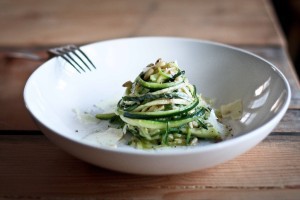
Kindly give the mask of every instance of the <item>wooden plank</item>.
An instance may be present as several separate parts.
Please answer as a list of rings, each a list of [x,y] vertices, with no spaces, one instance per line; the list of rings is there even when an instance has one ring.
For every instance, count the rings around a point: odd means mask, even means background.
[[[249,1],[231,0],[224,1],[214,0],[188,0],[184,1],[178,0],[166,0],[162,1],[154,0],[114,0],[116,1],[105,0],[99,1],[93,0],[86,4],[85,0],[55,0],[49,1],[27,0],[22,1],[12,0],[0,0],[0,27],[2,27],[0,34],[0,46],[13,46],[17,47],[24,46],[52,46],[71,43],[88,43],[111,38],[122,37],[143,36],[148,35],[189,37],[216,41],[230,44],[245,45],[274,45],[285,46],[285,41],[278,27],[278,23],[272,11],[272,7],[269,0],[253,0]]]
[[[23,91],[26,81],[29,77],[32,72],[41,64],[41,62],[31,61],[30,60],[14,59],[7,58],[3,53],[0,53],[0,108],[1,112],[0,119],[0,130],[36,130],[37,128],[28,112],[25,107],[23,99]]]
[[[23,97],[23,89],[26,81],[30,75],[42,62],[10,58],[7,56],[7,52],[14,51],[31,51],[45,57],[45,48],[39,49],[24,50],[19,48],[15,49],[4,49],[0,53],[0,94],[0,109],[2,114],[0,116],[0,130],[38,130],[31,117],[24,106]],[[238,46],[256,54],[268,60],[276,65],[285,75],[289,81],[292,91],[292,99],[289,109],[300,109],[300,90],[297,77],[296,77],[292,70],[292,66],[288,64],[285,52],[282,48],[272,47],[268,47]],[[299,115],[297,112],[291,115],[296,118],[289,117],[290,123],[286,120],[281,126],[281,132],[283,127],[290,131],[297,130],[297,123],[299,127]]]
[[[0,197],[11,196],[23,196],[44,197],[48,195],[52,195],[62,197],[69,197],[73,195],[95,195],[113,197],[120,197],[129,198],[133,195],[138,195],[141,197],[146,197],[150,194],[154,197],[163,198],[172,197],[176,194],[180,196],[184,194],[192,197],[202,193],[214,196],[215,192],[231,194],[237,194],[237,196],[249,195],[252,190],[256,196],[260,196],[291,193],[293,197],[300,192],[300,157],[298,156],[300,152],[300,137],[299,133],[284,135],[278,134],[269,136],[261,143],[251,150],[235,159],[215,167],[200,171],[185,174],[162,176],[147,176],[124,174],[107,170],[87,164],[65,153],[41,135],[27,136],[17,135],[0,135]],[[267,194],[270,190],[274,194]]]
[[[278,22],[274,17],[271,4],[268,0],[240,1],[241,0],[217,1],[206,0],[198,1],[190,1],[171,0],[167,1],[160,1],[157,5],[153,5],[154,9],[148,15],[143,25],[137,31],[137,35],[166,35],[183,36],[211,40],[231,44],[272,45],[284,45],[285,41],[282,35],[278,29]]]
[[[159,188],[155,189],[143,188],[136,190],[111,191],[103,192],[104,193],[95,191],[93,194],[82,194],[77,191],[72,194],[36,194],[36,193],[25,195],[20,194],[2,195],[0,193],[0,198],[7,199],[63,199],[86,200],[106,199],[110,200],[115,199],[129,200],[133,199],[146,200],[154,199],[161,200],[173,200],[192,199],[205,200],[209,199],[230,200],[246,200],[250,199],[279,200],[299,200],[300,190],[296,189],[235,189],[237,188],[225,189],[212,188],[206,189],[207,188],[199,189],[179,189],[175,190]]]
[[[288,110],[284,117],[283,118],[277,126],[273,131],[274,132],[290,133],[295,132],[300,132],[300,110]]]

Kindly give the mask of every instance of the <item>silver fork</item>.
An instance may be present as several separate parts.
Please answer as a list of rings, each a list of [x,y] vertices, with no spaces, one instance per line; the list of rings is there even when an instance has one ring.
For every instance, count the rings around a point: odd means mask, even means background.
[[[40,56],[31,52],[9,52],[5,53],[6,57],[9,58],[15,58],[32,60],[39,61],[45,61],[52,57],[59,56],[63,58],[65,60],[79,73],[86,72],[86,68],[87,69],[91,71],[93,68],[96,69],[95,65],[92,62],[88,57],[80,48],[75,45],[68,45],[64,46],[55,48],[52,48],[47,51],[48,55],[46,59],[44,56]]]
[[[75,45],[68,45],[64,46],[55,48],[52,48],[48,50],[48,54],[52,57],[55,56],[59,56],[61,57],[71,65],[72,65],[75,70],[80,73],[82,72],[86,72],[85,68],[87,68],[90,72],[91,70],[91,66],[95,69],[96,69],[95,65],[92,62],[88,57],[80,48]],[[79,59],[82,64],[80,64],[78,63],[78,59]],[[78,58],[77,60],[76,62],[76,58]],[[89,64],[86,63],[88,62]],[[90,67],[89,65],[90,63]]]

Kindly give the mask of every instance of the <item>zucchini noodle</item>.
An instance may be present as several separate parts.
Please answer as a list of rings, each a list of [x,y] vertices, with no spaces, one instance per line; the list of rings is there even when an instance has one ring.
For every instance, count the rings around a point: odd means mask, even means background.
[[[227,127],[219,122],[211,106],[198,94],[194,85],[190,84],[188,80],[185,76],[185,71],[181,70],[175,62],[167,62],[159,59],[153,64],[149,64],[138,76],[134,82],[128,81],[122,85],[126,88],[125,94],[118,103],[115,114],[99,114],[95,116],[100,119],[110,119],[111,122],[118,121],[122,123],[121,126],[124,134],[130,135],[130,140],[128,144],[136,148],[144,149],[171,146],[169,147],[196,145],[202,140],[208,140],[214,142],[222,141],[229,131]]]

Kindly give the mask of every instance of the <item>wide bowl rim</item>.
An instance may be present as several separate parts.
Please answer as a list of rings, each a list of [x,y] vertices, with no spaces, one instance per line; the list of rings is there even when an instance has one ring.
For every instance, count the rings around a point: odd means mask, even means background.
[[[29,84],[30,81],[41,68],[47,66],[47,63],[55,58],[52,58],[45,62],[35,69],[26,82],[24,87],[23,94],[23,98],[26,108],[32,117],[40,124],[58,136],[62,139],[67,140],[77,145],[93,149],[99,151],[104,151],[113,153],[133,155],[146,156],[175,156],[195,154],[202,153],[225,148],[229,146],[233,146],[235,144],[241,143],[246,140],[248,140],[258,134],[267,127],[281,119],[287,110],[291,100],[291,89],[289,84],[286,78],[282,72],[273,64],[265,59],[253,53],[243,49],[226,44],[221,43],[213,41],[190,38],[180,37],[154,36],[143,36],[139,37],[132,37],[118,38],[94,42],[80,46],[83,48],[87,48],[91,46],[96,45],[100,43],[105,43],[126,40],[167,40],[184,41],[207,44],[222,47],[243,53],[254,57],[268,64],[281,79],[284,83],[285,88],[287,92],[286,97],[283,104],[278,112],[274,115],[265,123],[248,132],[243,132],[238,136],[221,142],[195,148],[187,148],[183,151],[145,150],[133,149],[114,148],[103,146],[97,146],[79,141],[73,138],[65,136],[57,131],[41,122],[41,120],[37,118],[31,110],[28,103],[27,99],[27,95],[26,91],[28,90]],[[48,136],[46,132],[43,133]],[[268,132],[265,137],[269,134]]]

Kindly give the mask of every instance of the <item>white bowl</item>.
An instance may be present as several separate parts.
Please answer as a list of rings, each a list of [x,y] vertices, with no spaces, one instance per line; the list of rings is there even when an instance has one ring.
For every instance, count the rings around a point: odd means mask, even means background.
[[[267,61],[251,53],[229,46],[206,41],[180,38],[156,37],[142,37],[138,38],[119,39],[94,43],[82,47],[83,50],[97,66],[97,70],[81,74],[77,73],[70,65],[60,58],[53,58],[42,65],[31,75],[26,84],[24,91],[24,99],[27,108],[38,124],[43,133],[61,148],[78,158],[98,166],[123,172],[139,174],[172,174],[189,172],[214,166],[234,158],[258,144],[271,132],[281,119],[287,110],[291,96],[289,84],[281,72],[273,65]],[[241,120],[231,122],[234,129],[234,137],[218,143],[187,148],[166,149],[158,150],[138,150],[123,144],[116,148],[98,143],[88,136],[97,130],[97,125],[81,123],[75,115],[74,110],[94,112],[95,104],[104,103],[108,100],[120,98],[124,91],[122,84],[128,80],[133,80],[147,64],[154,62],[158,58],[168,61],[177,61],[180,67],[186,71],[186,75],[190,82],[198,87],[198,92],[207,97],[215,99],[215,107],[231,102],[237,99],[242,99],[244,111]]]

